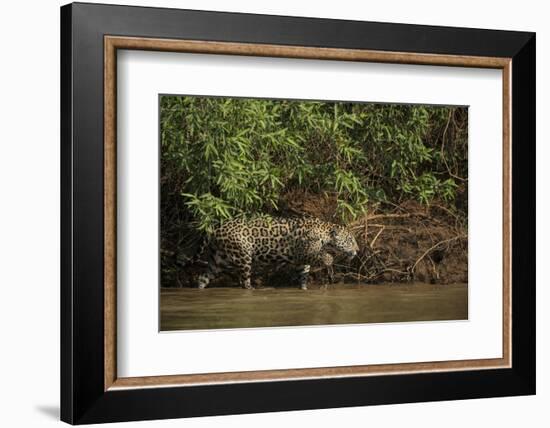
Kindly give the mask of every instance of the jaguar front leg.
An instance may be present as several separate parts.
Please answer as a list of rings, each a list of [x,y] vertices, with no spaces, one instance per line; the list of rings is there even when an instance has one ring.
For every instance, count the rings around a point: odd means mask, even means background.
[[[333,263],[334,259],[332,255],[330,253],[326,252],[321,255],[321,263],[326,267],[327,271],[328,279],[329,283],[332,283],[334,279],[334,274]]]
[[[299,278],[300,288],[303,290],[307,290],[307,282],[309,275],[310,269],[310,265],[306,264],[307,265],[303,265],[299,274]]]

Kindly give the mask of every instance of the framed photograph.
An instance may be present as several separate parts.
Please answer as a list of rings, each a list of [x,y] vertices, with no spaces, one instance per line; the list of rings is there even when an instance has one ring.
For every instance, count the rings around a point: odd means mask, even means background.
[[[61,7],[61,250],[61,420],[76,424],[535,394],[535,37],[533,33],[75,3]]]

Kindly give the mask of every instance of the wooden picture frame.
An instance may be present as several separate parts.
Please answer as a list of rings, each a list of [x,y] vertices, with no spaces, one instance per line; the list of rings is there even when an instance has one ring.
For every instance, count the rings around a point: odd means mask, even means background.
[[[61,21],[62,237],[61,354],[62,420],[74,424],[239,413],[530,394],[535,393],[535,197],[534,172],[535,122],[535,35],[530,33],[389,24],[87,4],[74,4],[61,7]],[[122,378],[116,372],[116,51],[126,49],[196,53],[454,66],[501,69],[503,74],[503,279],[503,358],[395,364]]]

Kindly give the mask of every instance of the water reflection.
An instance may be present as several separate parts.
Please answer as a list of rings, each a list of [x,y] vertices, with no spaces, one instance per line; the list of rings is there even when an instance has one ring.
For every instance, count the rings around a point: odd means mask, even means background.
[[[294,288],[263,288],[252,290],[236,288],[208,288],[204,290],[186,288],[161,290],[161,330],[212,329],[339,324],[445,320],[460,320],[467,319],[467,284],[438,285],[416,283],[412,284],[358,285],[339,284],[304,291]]]

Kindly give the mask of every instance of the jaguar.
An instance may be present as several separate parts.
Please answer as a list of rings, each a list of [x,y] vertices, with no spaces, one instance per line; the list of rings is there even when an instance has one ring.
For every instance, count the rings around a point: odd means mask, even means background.
[[[293,266],[297,268],[300,288],[306,290],[311,266],[316,265],[332,266],[334,258],[333,253],[342,253],[351,259],[357,255],[358,245],[352,233],[343,226],[321,220],[314,217],[272,217],[263,216],[250,219],[238,218],[224,222],[214,230],[204,242],[199,253],[206,252],[207,270],[198,277],[198,288],[205,288],[221,272],[231,269],[238,276],[240,285],[247,289],[253,288],[251,281],[252,269],[258,265]]]

